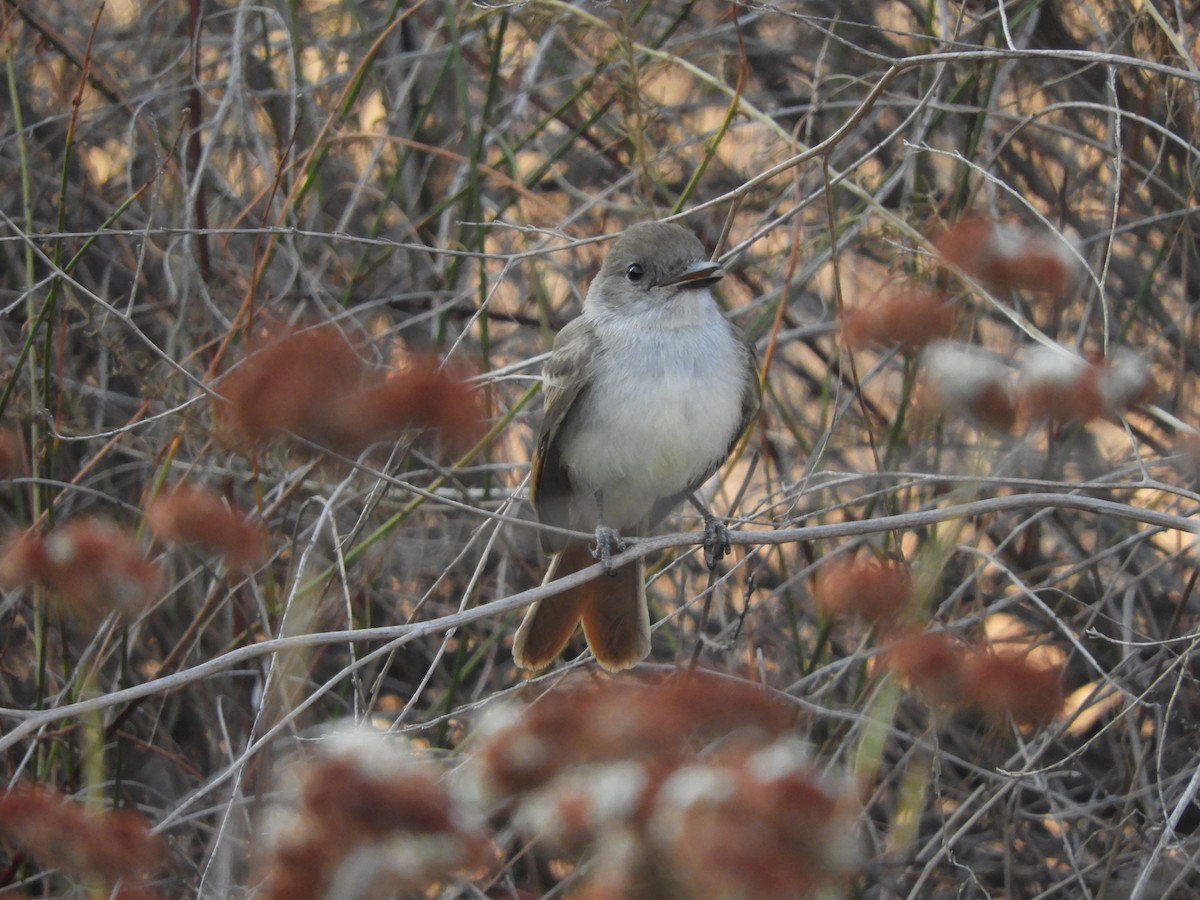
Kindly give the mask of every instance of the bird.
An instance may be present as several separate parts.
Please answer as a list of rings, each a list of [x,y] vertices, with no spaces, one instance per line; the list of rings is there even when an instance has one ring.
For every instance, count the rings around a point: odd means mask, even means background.
[[[522,669],[542,670],[558,657],[581,621],[590,652],[602,668],[613,672],[633,667],[650,653],[650,626],[642,559],[614,568],[611,557],[626,547],[622,535],[643,536],[688,497],[705,516],[705,557],[711,569],[730,547],[727,532],[694,494],[717,470],[760,409],[760,390],[755,345],[721,313],[711,289],[725,274],[693,233],[675,223],[645,222],[628,227],[613,244],[587,292],[580,314],[558,332],[544,370],[544,414],[532,459],[529,496],[538,520],[540,549],[551,559],[543,584],[602,561],[607,575],[533,603],[514,636],[513,658]],[[594,532],[595,542],[566,534],[562,531]]]

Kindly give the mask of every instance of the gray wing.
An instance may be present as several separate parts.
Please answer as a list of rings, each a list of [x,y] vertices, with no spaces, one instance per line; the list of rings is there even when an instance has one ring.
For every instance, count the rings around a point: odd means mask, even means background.
[[[598,345],[598,341],[590,324],[581,317],[570,322],[556,335],[552,353],[543,370],[544,388],[544,416],[533,458],[530,486],[530,498],[540,522],[562,528],[574,527],[571,514],[572,490],[568,471],[560,458],[558,437],[584,394]],[[543,552],[552,553],[562,548],[565,539],[561,536],[543,532],[539,537]]]
[[[758,374],[758,358],[755,346],[740,328],[729,322],[730,327],[739,339],[743,349],[746,369],[752,374],[746,379],[743,390],[741,419],[735,431],[731,436],[724,456],[715,462],[711,468],[694,479],[682,493],[660,499],[655,503],[647,520],[647,526],[652,527],[664,518],[689,494],[695,491],[716,472],[759,411],[761,401]]]

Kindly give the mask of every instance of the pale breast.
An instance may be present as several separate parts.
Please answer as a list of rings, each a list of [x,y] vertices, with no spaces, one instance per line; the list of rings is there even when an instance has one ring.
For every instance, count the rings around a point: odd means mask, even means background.
[[[617,528],[630,528],[646,516],[657,500],[684,492],[693,481],[718,467],[739,427],[745,377],[743,349],[729,327],[714,306],[711,313],[686,326],[667,329],[643,322],[643,326],[600,331],[603,346],[594,363],[594,381],[564,438],[562,457],[568,464],[579,512],[590,507],[589,498],[598,490],[604,497],[604,523]]]

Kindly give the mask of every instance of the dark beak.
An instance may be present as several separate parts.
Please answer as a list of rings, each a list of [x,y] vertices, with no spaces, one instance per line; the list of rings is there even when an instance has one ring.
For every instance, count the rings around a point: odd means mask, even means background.
[[[678,276],[662,283],[666,286],[680,286],[686,288],[698,288],[711,286],[721,279],[724,274],[722,267],[714,261],[700,261],[691,264]]]

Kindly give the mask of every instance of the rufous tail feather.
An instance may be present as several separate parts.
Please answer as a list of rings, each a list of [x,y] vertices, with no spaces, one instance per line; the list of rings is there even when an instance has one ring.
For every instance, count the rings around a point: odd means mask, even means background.
[[[611,671],[629,668],[646,657],[650,649],[649,619],[644,587],[644,568],[640,560],[616,570],[613,576],[599,578],[536,603],[529,609],[515,636],[513,648],[514,661],[521,667],[534,670],[545,668],[563,651],[581,618],[589,647],[602,667]],[[586,541],[571,541],[553,558],[543,584],[571,574],[596,563]]]
[[[616,570],[612,577],[596,581],[599,588],[583,608],[582,623],[588,645],[599,664],[608,671],[618,671],[632,667],[645,658],[650,652],[650,624],[644,584],[644,567],[641,559]]]

